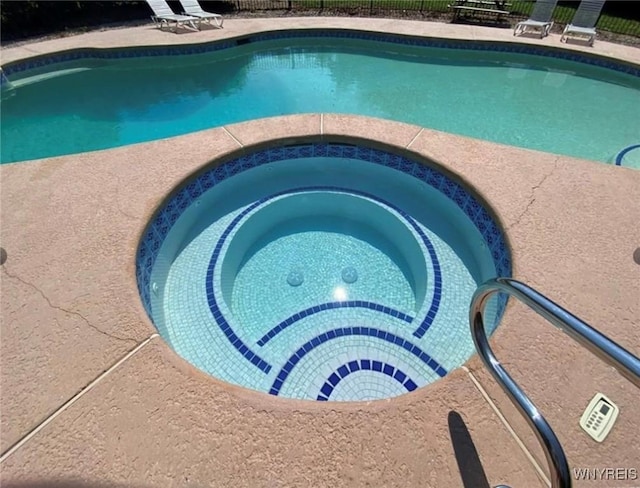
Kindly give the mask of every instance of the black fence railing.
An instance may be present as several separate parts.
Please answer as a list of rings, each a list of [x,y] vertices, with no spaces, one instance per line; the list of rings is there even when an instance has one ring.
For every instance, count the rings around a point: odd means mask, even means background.
[[[455,0],[218,0],[201,3],[209,4],[211,8],[228,12],[287,11],[292,14],[384,16],[424,18],[434,18],[447,21],[453,19],[453,12],[449,5],[453,4]],[[640,1],[624,0],[608,0],[605,5],[601,16],[596,27],[599,30],[636,37],[640,37]],[[508,8],[509,14],[505,21],[512,25],[527,18],[533,9],[535,2],[531,0],[508,0]],[[554,12],[553,19],[558,30],[570,22],[580,2],[576,1],[560,1]]]
[[[112,23],[143,22],[151,16],[151,10],[145,1],[102,1],[92,0],[70,1],[16,1],[0,0],[0,40],[6,41],[75,30],[80,30]],[[341,15],[383,17],[394,17],[447,22],[453,21],[453,11],[449,6],[455,0],[200,0],[202,7],[206,10],[223,14],[244,16],[253,15],[315,15],[320,16]],[[640,0],[608,0],[605,4],[597,28],[600,35],[615,41],[640,45]],[[500,18],[504,27],[513,26],[516,22],[528,18],[534,6],[534,0],[506,0],[509,14]],[[555,30],[562,29],[573,17],[580,2],[560,0],[554,12]],[[181,6],[177,0],[167,0],[175,12],[180,12]],[[610,33],[621,34],[626,37],[607,35]]]

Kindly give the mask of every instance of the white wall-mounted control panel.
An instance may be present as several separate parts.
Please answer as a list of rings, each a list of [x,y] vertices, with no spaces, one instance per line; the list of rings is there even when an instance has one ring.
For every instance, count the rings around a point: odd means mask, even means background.
[[[592,438],[598,442],[602,442],[607,436],[616,420],[619,413],[619,409],[611,400],[601,393],[597,393],[591,401],[580,419],[580,425]]]

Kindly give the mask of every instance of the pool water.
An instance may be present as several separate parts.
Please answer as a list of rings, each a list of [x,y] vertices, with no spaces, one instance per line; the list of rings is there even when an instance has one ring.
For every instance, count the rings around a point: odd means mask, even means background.
[[[321,37],[261,41],[205,54],[145,57],[129,59],[84,59],[19,73],[11,77],[13,87],[1,102],[2,163],[101,149],[158,139],[257,118],[298,113],[348,113],[385,118],[510,145],[611,163],[620,150],[640,140],[640,78],[599,67],[548,57],[514,53],[425,47],[413,47],[377,41]]]
[[[283,397],[324,401],[360,401],[393,397],[430,384],[465,362],[474,351],[468,324],[468,306],[476,286],[498,273],[495,258],[498,244],[497,229],[491,231],[490,245],[481,230],[493,226],[485,221],[476,226],[459,205],[471,197],[456,189],[457,199],[413,176],[415,162],[407,166],[408,172],[361,160],[337,157],[311,157],[268,161],[251,168],[215,170],[228,176],[188,202],[179,194],[167,203],[159,215],[178,212],[175,217],[156,217],[159,227],[148,232],[138,256],[138,266],[152,266],[147,278],[139,279],[143,301],[162,337],[185,359],[212,376],[237,385]],[[495,300],[488,309],[488,329],[494,331],[501,313]],[[187,183],[185,194],[196,195],[208,176],[201,176],[197,182]],[[442,175],[437,177],[449,189],[456,187]],[[156,253],[154,265],[148,265],[148,250]],[[158,233],[167,233],[156,245]]]
[[[237,275],[231,307],[237,315],[248,322],[267,321],[292,315],[302,308],[307,308],[322,302],[341,300],[370,300],[376,302],[385,302],[391,307],[408,313],[415,310],[415,298],[411,284],[393,259],[383,249],[387,246],[379,245],[379,239],[372,233],[365,237],[355,222],[352,229],[341,230],[338,225],[333,227],[330,216],[323,219],[317,219],[310,225],[305,222],[291,222],[264,237],[267,242],[257,253],[252,255]],[[270,296],[269,302],[277,304],[269,310],[277,317],[264,316],[264,308],[254,301],[260,294]],[[345,280],[346,270],[352,270],[353,278]],[[262,289],[264,283],[270,283],[268,291]],[[317,227],[325,219],[330,221]],[[284,270],[291,270],[285,276]]]
[[[388,223],[382,213],[394,211],[381,203],[335,189],[328,188],[323,190],[299,190],[287,197],[282,197],[242,223],[243,229],[234,236],[234,242],[241,242],[226,249],[226,258],[221,271],[223,277],[222,290],[227,292],[226,300],[235,315],[245,324],[278,323],[298,312],[322,303],[361,300],[382,304],[406,314],[415,314],[424,296],[426,286],[424,273],[419,271],[425,269],[424,249],[420,246],[419,237],[399,222]],[[255,238],[256,228],[261,229],[261,236]],[[374,228],[384,223],[384,230]],[[266,221],[270,227],[265,230]],[[391,231],[396,234],[389,238]]]
[[[364,239],[357,223],[352,224],[354,229],[343,230],[339,227],[347,227],[334,216],[325,219],[337,221],[336,225],[330,223],[316,227],[322,221],[317,221],[303,230],[306,222],[290,222],[262,238],[267,241],[262,248],[247,261],[238,274],[232,298],[232,310],[243,322],[250,323],[268,322],[275,323],[299,311],[324,302],[350,300],[368,300],[380,303],[384,302],[390,307],[407,313],[415,310],[415,299],[411,285],[395,261],[383,251],[385,246],[377,246],[378,240],[371,234]],[[348,268],[354,270],[354,283],[348,283],[341,277]],[[261,302],[255,303],[259,297],[272,305],[267,311]]]

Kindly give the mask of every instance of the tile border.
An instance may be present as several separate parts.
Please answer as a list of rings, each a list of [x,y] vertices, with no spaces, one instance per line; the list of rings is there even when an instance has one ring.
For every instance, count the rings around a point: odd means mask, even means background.
[[[278,396],[282,386],[293,369],[302,358],[317,347],[331,340],[342,337],[355,336],[366,336],[379,339],[401,347],[419,359],[435,372],[441,378],[447,375],[447,370],[419,347],[407,340],[390,332],[385,331],[372,327],[361,327],[355,326],[337,328],[323,333],[308,341],[290,356],[289,360],[285,364],[278,373],[269,391],[271,395]]]
[[[245,35],[227,39],[195,44],[164,46],[142,46],[115,48],[81,48],[40,55],[7,63],[1,67],[6,76],[0,77],[0,87],[10,81],[6,78],[18,73],[59,63],[84,59],[93,59],[98,60],[200,54],[224,50],[253,43],[285,39],[329,38],[374,41],[418,47],[456,49],[527,54],[571,61],[604,68],[640,77],[640,66],[629,62],[590,53],[581,53],[567,50],[561,47],[541,46],[511,42],[483,40],[465,40],[417,36],[352,29],[326,28],[306,28],[269,31]]]
[[[404,313],[386,306],[372,302],[359,300],[340,301],[322,303],[318,305],[305,309],[287,318],[271,329],[256,342],[261,348],[282,331],[292,325],[296,322],[316,313],[323,311],[341,308],[365,308],[384,313],[410,324],[415,318]]]
[[[366,359],[356,359],[340,366],[331,374],[320,389],[316,399],[318,401],[328,401],[333,391],[341,381],[351,374],[360,371],[370,371],[382,373],[394,379],[404,387],[408,393],[417,388],[417,384],[405,373],[400,369],[388,363],[376,360]]]

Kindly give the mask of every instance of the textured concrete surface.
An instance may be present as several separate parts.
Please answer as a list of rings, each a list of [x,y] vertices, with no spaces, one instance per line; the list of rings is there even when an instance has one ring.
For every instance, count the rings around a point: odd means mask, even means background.
[[[396,146],[406,147],[422,132],[422,128],[403,123],[395,123],[390,126],[384,125],[371,124],[370,119],[353,117],[349,115],[339,114],[324,114],[322,117],[322,134],[340,141],[343,134],[348,134],[351,139],[356,137],[373,141],[373,145],[395,144]]]
[[[283,144],[290,144],[306,136],[311,136],[319,134],[321,127],[321,114],[310,114],[308,115],[298,115],[291,117],[276,117],[235,124],[231,129],[227,129],[237,142],[243,146],[258,146],[264,141],[270,139],[279,139],[283,141]]]
[[[473,140],[446,148],[440,135],[425,130],[411,146],[452,168],[473,185],[497,210],[512,246],[515,277],[536,288],[635,354],[640,356],[640,267],[633,262],[633,252],[640,242],[640,226],[636,223],[640,210],[640,200],[631,196],[640,192],[640,175],[637,171],[530,151],[522,155],[504,171],[511,158],[509,150],[498,151],[496,146]],[[617,373],[522,305],[511,302],[506,319],[493,338],[497,355],[536,404],[555,430],[566,452],[571,466],[578,468],[640,468],[640,447],[629,438],[630,432],[640,432],[640,411],[636,408],[638,391]],[[610,436],[601,444],[594,442],[579,426],[579,418],[596,392],[604,393],[621,408],[621,414]],[[475,357],[468,366],[487,390],[542,465],[547,465],[537,441],[516,410]],[[612,486],[609,480],[587,486]],[[483,164],[467,165],[465,159],[475,160]],[[497,181],[503,191],[495,191]]]
[[[459,370],[431,386],[389,401],[346,405],[303,403],[278,399],[221,383],[193,369],[156,338],[102,379],[67,409],[63,405],[155,332],[140,305],[134,278],[134,254],[140,234],[157,206],[181,181],[216,160],[279,140],[355,138],[390,147],[431,164],[472,186],[490,206],[507,233],[514,259],[514,276],[536,287],[640,356],[640,266],[633,262],[633,251],[640,246],[640,172],[465,138],[395,122],[333,114],[314,114],[258,120],[160,141],[0,167],[0,244],[9,255],[1,270],[0,379],[2,383],[0,449],[4,454],[0,469],[2,486],[55,486],[104,486],[485,486],[460,420],[467,426],[490,485],[538,486],[536,471],[465,372]],[[636,389],[528,311],[512,303],[492,342],[499,357],[528,392],[556,430],[574,468],[639,468],[640,450],[636,441],[640,426]],[[270,28],[336,25],[456,37],[462,26],[376,19],[319,19],[231,20],[224,30],[175,35],[146,28],[100,32],[1,51],[3,61],[19,52],[47,52],[79,45],[113,45],[188,42]],[[621,406],[621,415],[608,440],[598,445],[578,428],[578,418],[595,391],[602,391]],[[467,365],[542,466],[546,464],[529,430],[475,359]],[[624,52],[620,57],[635,58],[638,50],[596,42],[596,48]],[[451,437],[462,441],[463,469],[458,466]],[[492,29],[465,28],[467,37],[492,36]],[[493,37],[512,41],[510,31]],[[30,436],[46,417],[51,421]]]
[[[197,137],[198,145],[191,145],[194,136],[187,136],[179,146],[164,140],[144,147],[136,145],[43,161],[0,166],[0,179],[2,218],[0,241],[8,256],[1,272],[2,302],[0,376],[2,380],[2,431],[0,447],[4,451],[98,375],[154,331],[153,326],[144,320],[134,278],[134,254],[145,220],[181,177],[196,169],[192,161],[204,162],[222,152],[238,148],[237,144],[222,128]],[[194,159],[181,157],[188,152]]]
[[[92,486],[97,479],[106,485],[144,487],[158,486],[273,487],[290,486],[349,487],[462,486],[463,480],[473,487],[492,486],[508,480],[514,486],[543,487],[514,442],[463,371],[457,370],[446,381],[390,401],[377,401],[367,405],[343,404],[322,405],[318,403],[280,399],[219,383],[192,368],[174,355],[162,341],[157,338],[70,409],[56,422],[45,428],[40,435],[4,463],[5,487],[73,481],[79,486]]]

